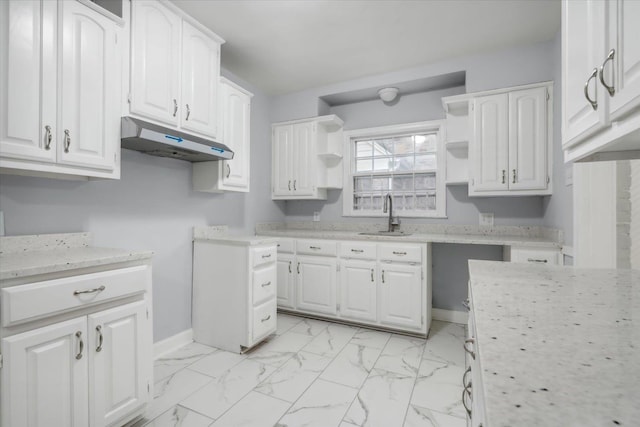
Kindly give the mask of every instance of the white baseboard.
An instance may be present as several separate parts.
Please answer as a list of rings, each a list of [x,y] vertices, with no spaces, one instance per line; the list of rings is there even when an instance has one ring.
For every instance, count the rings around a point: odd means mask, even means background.
[[[467,324],[468,314],[467,312],[439,309],[432,309],[432,319],[435,320],[450,322],[460,324]]]
[[[165,354],[184,346],[193,342],[193,329],[188,329],[165,339],[161,341],[154,343],[154,360],[159,358]]]

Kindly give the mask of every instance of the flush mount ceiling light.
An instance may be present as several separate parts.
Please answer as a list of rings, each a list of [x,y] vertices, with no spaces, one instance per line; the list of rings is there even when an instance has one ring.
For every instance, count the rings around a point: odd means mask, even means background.
[[[378,94],[382,101],[387,103],[393,101],[397,96],[399,92],[399,89],[394,87],[389,87],[387,88],[383,88],[378,91]]]

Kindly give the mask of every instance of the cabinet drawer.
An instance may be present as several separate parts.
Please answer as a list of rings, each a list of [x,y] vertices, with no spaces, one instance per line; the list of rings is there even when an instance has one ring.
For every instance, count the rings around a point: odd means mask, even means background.
[[[293,253],[295,248],[294,240],[293,239],[283,238],[285,239],[280,239],[277,245],[277,252],[282,253]]]
[[[560,265],[560,256],[561,254],[559,250],[551,249],[529,249],[511,248],[511,262],[524,263],[529,263],[553,265]]]
[[[340,257],[344,258],[365,259],[376,259],[376,243],[356,242],[340,242]]]
[[[40,282],[24,285],[15,286],[2,289],[2,323],[5,327],[10,325],[48,316],[71,310],[76,309],[135,294],[145,292],[147,270],[147,266],[132,267]]]
[[[251,339],[252,343],[249,345],[253,345],[257,341],[276,331],[276,300],[274,299],[252,309],[253,311],[253,315]]]
[[[320,255],[329,256],[337,256],[337,244],[335,241],[315,240],[310,240],[298,239],[296,245],[298,254]]]
[[[422,260],[422,256],[421,247],[417,245],[401,245],[397,244],[387,245],[379,244],[378,251],[380,260],[407,262],[415,262],[420,263]]]
[[[254,267],[265,264],[275,262],[277,255],[277,249],[276,244],[272,246],[254,248],[250,251],[252,251],[252,266]]]
[[[272,264],[256,269],[253,274],[253,304],[256,305],[271,298],[275,297],[277,282],[277,271],[276,264],[272,262]]]

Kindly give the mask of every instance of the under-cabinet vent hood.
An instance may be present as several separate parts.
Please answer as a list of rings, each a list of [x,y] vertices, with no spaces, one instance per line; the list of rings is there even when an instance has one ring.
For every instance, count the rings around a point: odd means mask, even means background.
[[[168,128],[147,122],[143,120],[126,116],[121,118],[121,144],[122,148],[139,151],[150,155],[174,158],[192,162],[200,162],[232,159],[234,154],[227,146],[207,139],[190,135]]]

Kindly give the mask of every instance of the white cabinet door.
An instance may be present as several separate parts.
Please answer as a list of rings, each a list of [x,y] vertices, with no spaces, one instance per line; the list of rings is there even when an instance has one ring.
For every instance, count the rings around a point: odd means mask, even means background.
[[[508,93],[509,103],[509,190],[526,190],[545,189],[547,185],[547,88],[536,88]]]
[[[303,310],[334,315],[337,315],[336,304],[337,263],[336,258],[330,257],[298,256],[296,265],[297,279],[297,308]]]
[[[251,97],[245,93],[229,85],[222,84],[224,88],[223,99],[224,128],[223,132],[224,136],[223,142],[234,152],[234,156],[232,160],[225,160],[222,172],[224,189],[248,192],[250,180],[250,107]]]
[[[272,165],[273,169],[272,188],[272,196],[285,196],[291,194],[293,181],[291,168],[293,160],[293,125],[286,125],[284,126],[277,126],[273,128],[273,139],[272,154],[273,158]]]
[[[295,288],[295,276],[296,272],[294,270],[296,266],[294,262],[294,257],[278,253],[277,262],[277,303],[278,307],[295,308],[295,298],[294,294]]]
[[[420,329],[422,321],[422,298],[426,297],[422,295],[421,288],[421,266],[390,263],[380,263],[381,273],[381,279],[379,301],[380,299],[380,321],[385,324],[392,326],[399,326]]]
[[[341,317],[349,318],[374,322],[377,320],[377,282],[376,261],[348,260],[343,260],[341,264],[340,277],[340,313]]]
[[[90,364],[89,387],[92,397],[90,411],[93,427],[112,425],[121,418],[144,405],[149,399],[150,373],[149,369],[152,365],[151,350],[152,343],[150,322],[146,318],[146,301],[140,301],[90,315],[88,321],[89,339],[87,343],[87,350]]]
[[[640,104],[640,25],[640,3],[636,0],[619,0],[608,2],[608,17],[607,28],[608,38],[605,50],[615,49],[612,63],[604,65],[605,77],[604,82],[615,88],[614,96],[609,98],[610,116],[611,120],[615,120]],[[613,73],[610,72],[613,66]],[[605,96],[609,96],[607,91]]]
[[[471,155],[471,173],[470,192],[508,190],[508,94],[499,94],[475,98],[472,103],[473,109],[473,136],[470,147]]]
[[[217,136],[217,105],[219,73],[219,59],[220,45],[205,34],[184,20],[182,26],[182,92],[180,109],[181,127],[213,138]]]
[[[297,196],[306,196],[314,194],[315,176],[316,164],[315,166],[316,156],[314,151],[316,124],[312,122],[308,123],[301,123],[293,125],[293,145],[294,149],[293,162],[293,193]]]
[[[84,427],[88,425],[88,391],[87,387],[88,361],[87,353],[88,349],[86,317],[81,317],[9,337],[2,340],[2,353],[4,360],[4,365],[1,371],[2,379],[2,426],[50,427],[55,426]]]
[[[109,19],[78,2],[59,2],[62,21],[62,65],[60,126],[57,133],[58,145],[58,163],[112,170],[115,166],[114,154],[119,144],[120,117],[119,108],[120,60],[117,52],[116,25]]]
[[[605,40],[604,28],[605,2],[598,0],[587,0],[583,1],[562,1],[562,102],[563,108],[562,137],[563,145],[583,134],[594,131],[605,126],[607,121],[607,97],[595,74],[606,56],[604,44]],[[593,108],[585,95],[585,85],[589,79],[588,93],[593,102],[597,102],[597,109]]]
[[[179,101],[180,69],[180,43],[181,19],[168,9],[155,1],[133,1],[132,7],[131,95],[131,112],[175,126],[178,125]]]
[[[0,1],[0,71],[0,90],[3,99],[0,105],[0,156],[7,157],[52,162],[56,161],[56,131],[57,43],[57,1],[18,1]]]

